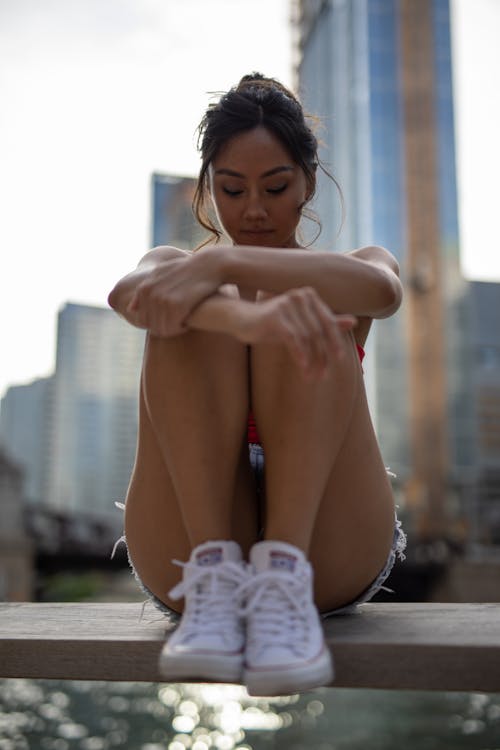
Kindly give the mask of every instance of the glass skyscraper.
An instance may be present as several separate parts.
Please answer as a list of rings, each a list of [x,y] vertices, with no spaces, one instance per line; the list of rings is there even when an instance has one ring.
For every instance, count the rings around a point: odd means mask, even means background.
[[[1,403],[0,422],[0,445],[25,470],[25,496],[30,502],[62,514],[88,514],[92,516],[108,516],[110,521],[121,523],[121,517],[114,505],[115,501],[124,501],[134,460],[137,434],[140,373],[146,332],[128,324],[110,308],[68,303],[59,312],[58,319],[56,363],[54,375],[30,384],[10,387]],[[176,244],[182,247],[191,247],[201,241],[204,235],[195,222],[191,209],[195,180],[155,173],[152,177],[152,244]]]
[[[370,244],[386,246],[398,259],[405,288],[405,303],[394,317],[374,324],[366,357],[366,380],[371,409],[385,459],[398,476],[395,484],[411,513],[416,533],[430,536],[449,532],[454,517],[459,517],[462,494],[470,481],[472,407],[465,396],[469,374],[465,350],[467,338],[467,289],[459,271],[449,0],[300,0],[294,4],[298,45],[297,86],[306,110],[318,118],[322,161],[340,182],[345,210],[335,185],[321,172],[316,209],[324,228],[317,246],[342,251]]]
[[[168,244],[186,249],[193,249],[203,240],[206,233],[197,223],[194,217],[191,206],[197,181],[193,178],[176,176],[168,174],[154,173],[151,179],[152,218],[151,225],[151,247]]]
[[[47,501],[48,507],[68,513],[87,513],[119,517],[113,502],[124,501],[135,454],[139,379],[144,343],[144,332],[129,325],[110,309],[67,303],[60,312],[58,319],[57,352],[54,387],[53,435],[51,450],[51,468]]]

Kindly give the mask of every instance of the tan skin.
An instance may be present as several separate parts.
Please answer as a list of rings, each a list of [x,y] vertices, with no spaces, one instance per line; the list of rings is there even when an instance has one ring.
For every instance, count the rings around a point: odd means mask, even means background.
[[[130,556],[142,581],[162,601],[177,610],[166,594],[180,576],[171,559],[186,560],[195,545],[211,539],[236,539],[246,554],[259,535],[255,491],[246,442],[246,426],[249,408],[253,409],[266,458],[265,538],[286,541],[303,549],[314,567],[316,604],[323,612],[353,601],[377,577],[390,551],[394,526],[394,501],[369,414],[356,343],[364,345],[372,320],[392,315],[402,301],[396,260],[383,248],[369,247],[342,254],[301,249],[295,236],[301,209],[312,190],[304,173],[272,133],[260,127],[236,136],[225,144],[210,167],[210,195],[220,223],[234,245],[216,246],[192,253],[169,247],[155,248],[144,257],[136,270],[120,280],[109,296],[110,305],[134,325],[149,329],[141,385],[138,451],[126,502],[125,529]]]

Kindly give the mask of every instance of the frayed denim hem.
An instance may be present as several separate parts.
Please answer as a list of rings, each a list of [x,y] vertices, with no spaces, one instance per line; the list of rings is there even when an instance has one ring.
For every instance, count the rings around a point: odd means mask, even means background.
[[[380,590],[384,590],[393,593],[391,589],[389,589],[383,585],[390,574],[393,568],[397,558],[404,561],[405,557],[404,551],[407,545],[407,537],[396,514],[393,542],[387,561],[383,569],[369,587],[355,600],[347,605],[321,614],[322,618],[327,618],[332,616],[354,614],[357,610],[358,606],[371,600]]]
[[[407,537],[396,515],[393,544],[386,563],[383,569],[372,583],[356,600],[345,606],[320,614],[323,619],[333,616],[353,614],[357,611],[358,606],[369,601],[381,590],[392,591],[383,585],[390,574],[397,558],[404,561],[405,557],[404,553],[407,543]],[[181,615],[169,607],[151,592],[139,577],[132,563],[127,546],[127,557],[132,572],[140,588],[157,609],[168,616],[174,622],[178,621]],[[126,538],[123,534],[114,545],[111,557],[113,557],[119,544],[126,543]],[[122,504],[115,503],[119,508]]]
[[[115,543],[111,555],[111,559],[113,558],[117,548],[121,543],[125,544],[128,562],[132,573],[140,589],[148,598],[145,604],[149,601],[159,610],[164,614],[168,615],[171,620],[175,623],[182,615],[169,607],[151,592],[148,588],[142,581],[138,575],[131,560],[127,544],[125,535],[122,535]],[[115,503],[119,508],[122,504]]]

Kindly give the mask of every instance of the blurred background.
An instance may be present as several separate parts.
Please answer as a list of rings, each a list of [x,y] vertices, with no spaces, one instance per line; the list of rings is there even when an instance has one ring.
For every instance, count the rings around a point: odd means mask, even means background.
[[[114,541],[122,534],[121,510],[134,457],[143,333],[123,323],[106,305],[107,294],[120,276],[132,269],[149,247],[162,243],[192,248],[201,238],[190,208],[198,162],[195,129],[211,99],[254,69],[278,78],[297,92],[317,126],[323,162],[340,182],[345,203],[344,219],[338,191],[322,177],[314,207],[323,227],[315,246],[336,252],[368,244],[386,245],[399,259],[405,291],[404,304],[395,317],[375,324],[364,365],[370,407],[409,542],[407,559],[397,564],[388,584],[396,593],[379,595],[393,601],[500,601],[500,257],[497,234],[500,112],[499,0],[0,0],[0,201],[2,367],[0,373],[0,601],[141,600],[121,547],[110,561]],[[451,747],[468,747],[493,726],[500,737],[499,705],[466,695]],[[59,738],[58,750],[86,741],[88,734]],[[310,725],[324,711],[303,706]],[[235,736],[214,747],[245,747]],[[302,227],[306,239],[315,236],[314,224]],[[11,684],[5,695],[24,700]],[[449,747],[430,743],[425,732],[422,747]],[[40,704],[49,700],[38,685]],[[67,687],[49,692],[69,696]]]

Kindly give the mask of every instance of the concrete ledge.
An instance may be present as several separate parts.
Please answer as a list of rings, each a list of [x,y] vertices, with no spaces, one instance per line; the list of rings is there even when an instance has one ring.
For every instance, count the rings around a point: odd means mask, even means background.
[[[500,692],[500,604],[366,604],[361,607],[359,614],[332,618],[325,622],[325,631],[334,655],[336,667],[335,687]],[[134,681],[162,681],[157,669],[157,660],[163,641],[173,626],[171,621],[152,607],[134,603],[37,604],[29,603],[1,603],[0,608],[0,677]]]

